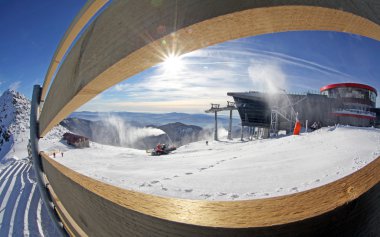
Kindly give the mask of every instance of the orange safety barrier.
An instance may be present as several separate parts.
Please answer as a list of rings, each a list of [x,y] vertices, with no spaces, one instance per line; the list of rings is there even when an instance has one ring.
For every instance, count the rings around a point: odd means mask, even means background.
[[[293,135],[299,135],[301,130],[301,124],[297,119],[297,121],[294,128]]]

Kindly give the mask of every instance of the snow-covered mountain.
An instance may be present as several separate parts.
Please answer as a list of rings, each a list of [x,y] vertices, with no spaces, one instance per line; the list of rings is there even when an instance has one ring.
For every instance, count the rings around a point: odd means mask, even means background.
[[[27,148],[29,140],[30,127],[29,129],[31,104],[30,100],[18,92],[13,90],[6,90],[0,97],[0,211],[0,236],[56,236],[55,231],[40,198],[40,194],[36,185],[35,176],[30,162],[28,158],[28,152]],[[68,130],[62,127],[56,127],[40,142],[44,143],[48,142],[50,143],[59,142],[62,134]]]
[[[10,160],[19,160],[28,157],[27,147],[29,139],[30,129],[30,117],[31,101],[19,92],[12,90],[7,90],[0,96],[0,162],[5,163]],[[61,126],[57,126],[50,131],[42,140],[43,141],[60,140],[63,134],[69,131]]]
[[[0,98],[0,160],[4,162],[3,158],[14,148],[15,142],[21,141],[22,143],[26,139],[28,139],[29,127],[30,100],[20,93],[13,90],[6,90]]]

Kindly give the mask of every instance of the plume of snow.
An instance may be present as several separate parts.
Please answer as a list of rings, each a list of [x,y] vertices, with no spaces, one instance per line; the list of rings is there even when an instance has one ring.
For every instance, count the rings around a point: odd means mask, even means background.
[[[108,123],[116,129],[117,133],[120,143],[121,146],[125,146],[129,147],[136,143],[137,141],[146,137],[153,136],[158,136],[166,133],[160,129],[156,128],[148,127],[136,127],[124,121],[121,117],[115,115],[111,115],[106,118],[106,122]]]
[[[282,89],[286,89],[286,76],[282,69],[279,65],[271,63],[263,62],[254,62],[248,69],[248,74],[254,85],[255,90],[263,90],[270,93],[275,93]]]
[[[223,140],[227,139],[228,135],[228,130],[223,127],[219,127],[218,130],[218,135],[219,139],[223,139]]]

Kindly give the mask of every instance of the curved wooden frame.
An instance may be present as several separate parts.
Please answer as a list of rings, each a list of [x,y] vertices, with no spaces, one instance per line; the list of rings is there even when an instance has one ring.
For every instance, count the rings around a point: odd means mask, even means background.
[[[262,1],[224,0],[222,5],[220,0],[157,1],[158,6],[148,5],[154,1],[131,1],[115,0],[86,30],[73,47],[62,64],[50,89],[40,116],[40,136],[44,135],[56,124],[76,109],[106,89],[135,74],[160,62],[168,52],[185,53],[207,46],[233,39],[267,33],[298,30],[327,30],[353,33],[380,40],[380,10],[375,1],[366,0],[367,5],[360,0],[342,2],[323,0]],[[380,209],[377,204],[380,199],[380,157],[355,173],[327,185],[287,196],[255,200],[223,202],[166,198],[125,190],[88,178],[61,165],[42,153],[42,162],[58,211],[71,234],[97,236],[127,235],[210,236],[228,236],[232,235],[247,236],[254,234],[262,236],[301,236],[336,235],[347,236],[353,233],[368,235],[380,233]],[[68,41],[63,40],[51,64],[44,86],[46,92],[52,76],[75,34],[69,32]],[[358,230],[352,229],[358,224],[366,225]],[[166,31],[156,31],[161,26],[167,27]],[[182,12],[189,17],[182,19]]]
[[[72,23],[59,44],[51,62],[48,69],[42,88],[41,97],[41,101],[43,102],[45,98],[52,79],[56,71],[64,56],[67,52],[70,47],[81,31],[85,26],[94,16],[109,0],[88,0],[85,5],[78,14]]]

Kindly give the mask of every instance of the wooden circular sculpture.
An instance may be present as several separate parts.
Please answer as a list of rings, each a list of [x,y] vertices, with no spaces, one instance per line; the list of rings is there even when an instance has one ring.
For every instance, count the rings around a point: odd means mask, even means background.
[[[114,0],[108,7],[85,31],[67,55],[52,84],[45,100],[40,117],[40,136],[44,136],[50,129],[73,111],[106,89],[162,61],[165,54],[172,52],[181,54],[228,40],[266,33],[301,30],[327,30],[353,33],[380,40],[380,6],[375,0],[333,1],[321,0],[257,1],[235,0],[203,0],[181,1],[170,0],[154,1],[134,1]],[[57,210],[70,234],[80,236],[86,235],[93,236],[380,236],[380,157],[349,176],[323,186],[295,194],[272,198],[242,201],[215,201],[189,200],[161,197],[125,190],[99,182],[66,168],[42,153],[43,166]],[[50,81],[45,82],[43,90],[47,90]]]

